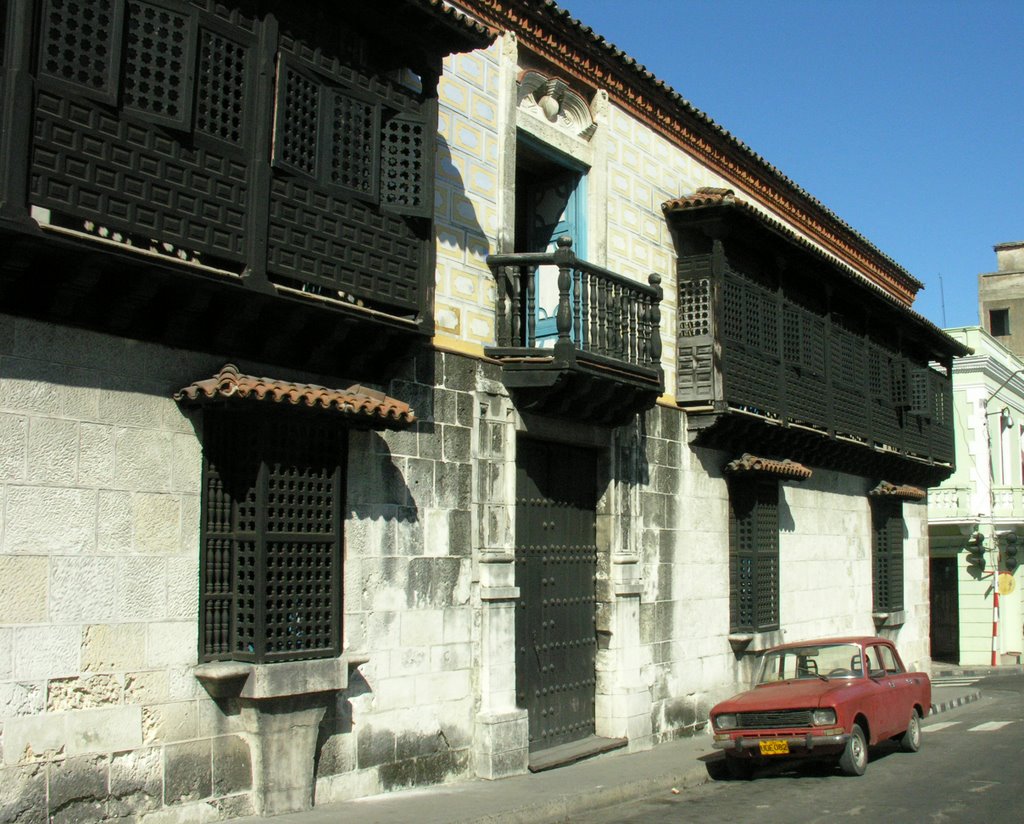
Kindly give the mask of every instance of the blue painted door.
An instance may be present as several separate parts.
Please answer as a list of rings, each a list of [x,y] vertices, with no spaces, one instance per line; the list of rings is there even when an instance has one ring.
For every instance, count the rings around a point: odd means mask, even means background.
[[[572,239],[574,252],[581,258],[586,258],[585,205],[585,176],[568,170],[544,182],[531,184],[520,195],[526,197],[526,211],[529,251],[554,251],[559,237],[568,236]],[[536,346],[553,346],[557,338],[556,317],[558,303],[557,266],[539,266],[535,276]]]

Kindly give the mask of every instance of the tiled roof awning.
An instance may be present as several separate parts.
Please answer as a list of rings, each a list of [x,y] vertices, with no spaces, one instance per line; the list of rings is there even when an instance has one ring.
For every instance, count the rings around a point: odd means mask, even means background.
[[[344,389],[333,389],[313,384],[306,384],[241,374],[235,364],[226,364],[215,376],[187,385],[173,395],[174,399],[183,404],[204,404],[229,401],[260,401],[306,407],[312,410],[321,410],[342,414],[354,427],[376,429],[404,429],[415,423],[416,417],[409,405],[378,391],[357,385]]]
[[[674,211],[716,205],[738,203],[743,206],[743,201],[738,201],[732,189],[716,187],[699,187],[695,193],[666,201],[662,205],[663,211],[667,214]]]
[[[724,472],[732,474],[746,474],[755,473],[759,475],[779,477],[787,480],[802,481],[811,477],[813,471],[799,463],[787,459],[779,460],[765,458],[745,453],[739,458],[728,463],[725,467]]]
[[[880,497],[895,498],[907,500],[923,500],[926,496],[926,491],[918,487],[907,485],[897,485],[883,480],[875,487],[869,491],[868,495],[874,497]]]

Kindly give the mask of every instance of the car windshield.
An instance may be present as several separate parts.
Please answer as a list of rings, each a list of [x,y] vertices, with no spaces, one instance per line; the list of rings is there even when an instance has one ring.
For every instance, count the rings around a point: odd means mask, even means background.
[[[763,657],[757,684],[771,683],[788,680],[824,678],[857,678],[863,675],[861,649],[859,645],[851,643],[843,643],[789,648],[767,652]]]

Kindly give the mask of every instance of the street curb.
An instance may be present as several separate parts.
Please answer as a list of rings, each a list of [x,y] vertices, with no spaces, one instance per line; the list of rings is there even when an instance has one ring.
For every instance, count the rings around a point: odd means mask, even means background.
[[[705,784],[710,780],[706,767],[702,764],[679,771],[665,772],[659,775],[620,784],[591,788],[580,788],[579,792],[535,804],[497,812],[487,815],[455,820],[452,824],[536,824],[540,821],[551,822],[631,801],[660,792],[689,789]]]
[[[936,669],[931,672],[932,681],[944,678],[953,678],[974,677],[981,678],[1017,675],[1024,673],[1024,665],[1004,665],[997,667],[961,668]]]
[[[979,700],[981,696],[981,691],[974,691],[943,702],[931,704],[929,715],[933,715],[947,711]]]

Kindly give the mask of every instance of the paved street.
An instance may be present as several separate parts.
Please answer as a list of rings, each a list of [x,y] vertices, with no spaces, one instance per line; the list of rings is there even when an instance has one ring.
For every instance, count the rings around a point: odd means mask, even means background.
[[[894,744],[874,749],[866,775],[858,778],[845,777],[826,765],[806,764],[796,768],[779,766],[763,769],[752,782],[716,781],[678,795],[668,793],[559,821],[571,823],[610,824],[621,822],[756,822],[760,824],[828,822],[846,818],[873,821],[1020,823],[1021,764],[1024,757],[1024,675],[987,678],[976,683],[982,690],[982,700],[925,721],[923,749],[917,754],[900,753]]]

